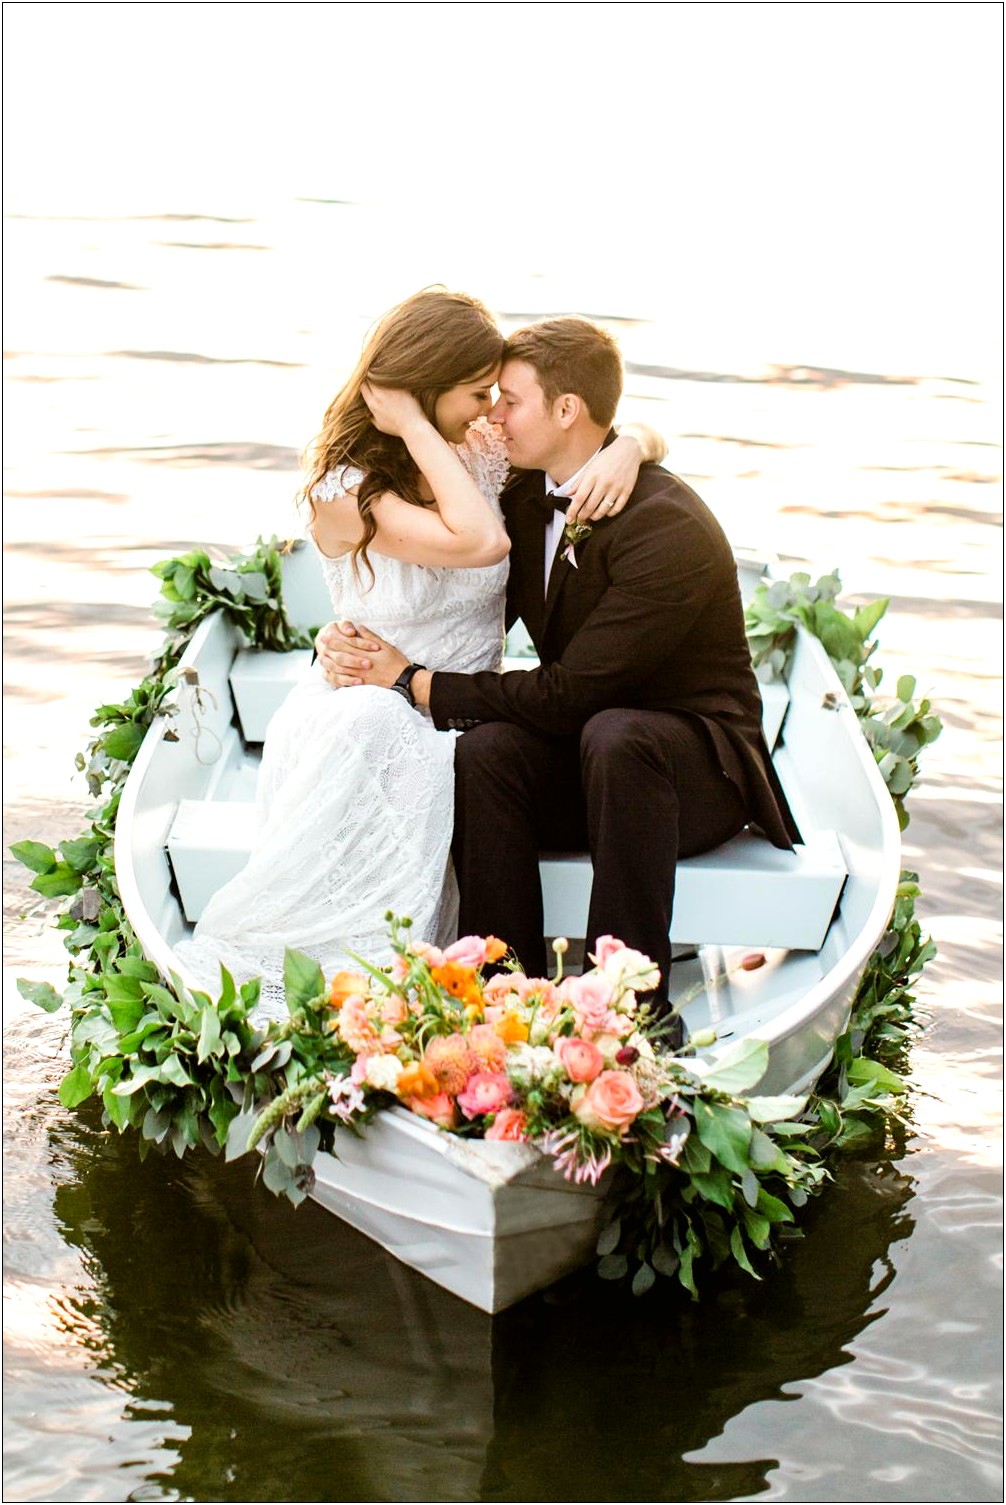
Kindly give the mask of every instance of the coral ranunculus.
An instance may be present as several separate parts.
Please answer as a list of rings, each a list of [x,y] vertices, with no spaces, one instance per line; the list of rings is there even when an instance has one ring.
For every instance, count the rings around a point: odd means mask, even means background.
[[[454,1128],[457,1122],[456,1106],[453,1098],[447,1094],[441,1093],[431,1097],[414,1097],[408,1100],[406,1105],[416,1114],[432,1121],[440,1127],[447,1129]]]
[[[603,1071],[604,1059],[600,1050],[591,1042],[575,1037],[559,1038],[554,1047],[554,1051],[562,1063],[570,1080],[575,1083],[585,1083],[593,1081]]]
[[[485,940],[486,950],[486,962],[494,963],[500,960],[506,955],[509,948],[506,942],[490,934]]]
[[[487,960],[487,944],[483,938],[476,936],[465,936],[448,946],[444,952],[445,962],[453,962],[469,968],[480,968]]]
[[[588,1128],[621,1132],[628,1128],[646,1105],[632,1075],[628,1071],[608,1070],[603,1072],[585,1088],[582,1094],[571,1104],[574,1115]]]
[[[458,1097],[458,1104],[465,1116],[471,1119],[481,1115],[497,1113],[509,1103],[511,1096],[511,1086],[504,1072],[477,1072],[470,1079],[465,1089]]]
[[[526,1115],[518,1109],[510,1108],[502,1108],[495,1116],[491,1124],[486,1128],[484,1136],[486,1140],[505,1142],[525,1141],[527,1137],[526,1129],[527,1125]]]

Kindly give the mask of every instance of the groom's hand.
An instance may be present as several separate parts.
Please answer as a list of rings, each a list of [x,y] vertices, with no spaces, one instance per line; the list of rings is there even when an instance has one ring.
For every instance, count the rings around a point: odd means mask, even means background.
[[[316,636],[315,646],[324,677],[331,686],[340,688],[368,684],[390,689],[410,660],[392,645],[382,640],[364,626],[347,621],[328,623]]]

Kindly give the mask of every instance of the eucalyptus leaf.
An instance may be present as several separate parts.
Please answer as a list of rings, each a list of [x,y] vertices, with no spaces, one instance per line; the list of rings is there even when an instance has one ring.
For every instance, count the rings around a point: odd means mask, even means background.
[[[601,1279],[615,1281],[623,1279],[628,1272],[628,1258],[623,1254],[609,1254],[599,1260],[597,1267],[597,1274]]]
[[[641,1296],[652,1288],[656,1280],[656,1275],[651,1265],[644,1260],[635,1272],[631,1285],[632,1294],[637,1297]]]
[[[621,1221],[615,1218],[602,1229],[597,1241],[596,1251],[599,1256],[605,1256],[611,1254],[617,1249],[621,1236]]]

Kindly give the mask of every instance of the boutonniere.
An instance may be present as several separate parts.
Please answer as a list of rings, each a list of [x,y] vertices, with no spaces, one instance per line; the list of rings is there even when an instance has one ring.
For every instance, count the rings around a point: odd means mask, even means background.
[[[592,524],[574,523],[567,522],[564,527],[563,536],[566,544],[562,556],[574,568],[578,568],[575,552],[575,546],[586,540],[593,530]]]

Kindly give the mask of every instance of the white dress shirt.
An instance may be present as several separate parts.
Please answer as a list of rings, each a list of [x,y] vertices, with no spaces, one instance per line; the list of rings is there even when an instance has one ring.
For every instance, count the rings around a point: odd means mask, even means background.
[[[551,569],[558,554],[565,524],[565,509],[557,509],[550,523],[546,525],[544,565],[544,585],[547,592]],[[599,446],[583,465],[559,487],[546,471],[545,476],[545,494],[553,493],[556,498],[567,499],[572,493],[587,466],[603,446]]]

